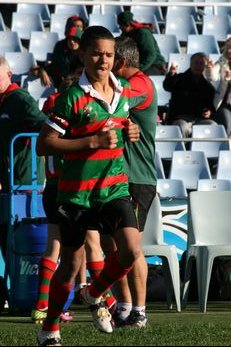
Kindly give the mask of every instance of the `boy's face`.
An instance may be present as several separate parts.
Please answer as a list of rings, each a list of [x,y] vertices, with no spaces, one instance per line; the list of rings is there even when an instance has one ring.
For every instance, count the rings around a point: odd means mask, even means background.
[[[90,81],[99,81],[108,78],[109,74],[113,67],[114,62],[115,48],[115,43],[113,40],[105,39],[100,39],[93,41],[83,53],[83,60],[85,68],[86,73]]]

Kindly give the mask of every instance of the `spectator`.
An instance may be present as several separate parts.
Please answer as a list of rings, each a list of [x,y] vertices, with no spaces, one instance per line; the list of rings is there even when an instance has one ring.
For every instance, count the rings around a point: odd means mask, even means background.
[[[228,38],[225,43],[225,46],[222,54],[218,61],[214,64],[210,59],[205,70],[205,75],[207,79],[214,82],[219,81],[218,88],[214,98],[214,105],[217,111],[214,118],[218,124],[223,124],[227,132],[228,136],[231,136],[231,38]]]
[[[215,90],[211,83],[206,80],[203,74],[207,60],[207,56],[203,53],[197,53],[192,55],[190,62],[190,68],[183,73],[177,73],[177,67],[173,63],[170,68],[170,69],[163,82],[163,86],[165,90],[171,92],[171,96],[168,113],[166,121],[169,124],[179,125],[181,129],[183,137],[187,137],[191,135],[193,124],[218,124],[213,120],[214,112],[213,99],[215,94]]]
[[[38,132],[44,122],[47,118],[45,114],[40,111],[36,102],[25,89],[19,87],[18,84],[11,82],[12,73],[7,60],[2,56],[0,56],[0,187],[1,193],[9,193],[9,151],[12,138],[16,135],[23,132]],[[30,139],[26,138],[22,138],[15,141],[14,151],[15,155],[14,160],[14,184],[19,185],[29,185],[32,183],[31,162],[31,154]],[[5,258],[6,246],[6,238],[9,221],[7,219],[6,224],[2,225],[1,226],[0,236],[3,255]],[[37,176],[39,185],[44,183],[44,162],[43,158],[38,158],[37,163]],[[1,220],[6,219],[2,215]]]
[[[81,51],[83,55],[84,69],[79,81],[65,91],[58,97],[54,108],[48,122],[44,125],[37,143],[37,150],[40,155],[52,155],[57,154],[64,155],[64,161],[58,186],[59,222],[61,237],[61,262],[51,281],[47,317],[38,335],[39,345],[56,345],[60,344],[59,317],[81,263],[83,254],[86,230],[91,229],[97,230],[106,229],[115,240],[118,251],[105,258],[105,266],[99,275],[92,281],[91,285],[84,288],[81,293],[85,301],[90,305],[94,324],[101,332],[112,333],[111,316],[102,299],[103,293],[117,281],[129,272],[135,260],[139,257],[141,248],[136,218],[132,206],[128,190],[128,177],[124,174],[123,151],[124,144],[122,130],[127,128],[132,140],[138,140],[137,126],[133,126],[127,118],[128,114],[128,104],[130,100],[130,90],[128,82],[123,80],[119,82],[111,72],[114,63],[115,45],[115,40],[113,36],[106,28],[99,26],[91,26],[85,30],[81,38]]]
[[[63,79],[73,70],[71,65],[73,61],[77,66],[77,62],[81,68],[82,64],[79,54],[79,46],[80,40],[82,33],[85,28],[85,24],[82,18],[78,16],[72,16],[67,19],[65,30],[65,39],[58,41],[55,46],[53,52],[51,61],[44,67],[37,67],[32,70],[39,75],[42,84],[46,86],[54,85],[58,90]]]
[[[167,70],[166,63],[161,53],[157,43],[148,25],[137,22],[133,19],[133,14],[129,11],[123,11],[118,16],[118,23],[121,29],[123,35],[129,36],[136,42],[139,52],[140,60],[139,67],[141,71],[148,75],[156,75],[165,74]]]

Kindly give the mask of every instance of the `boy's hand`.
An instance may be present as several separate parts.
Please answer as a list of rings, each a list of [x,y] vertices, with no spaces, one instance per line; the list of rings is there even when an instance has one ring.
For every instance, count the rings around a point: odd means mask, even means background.
[[[127,137],[127,139],[131,142],[136,142],[138,141],[140,137],[140,133],[138,125],[134,123],[129,119],[126,120],[125,129]]]
[[[95,149],[99,148],[104,149],[112,149],[116,148],[116,147],[118,140],[116,133],[117,132],[110,127],[111,126],[105,126],[104,128],[95,135],[90,138],[90,148]]]

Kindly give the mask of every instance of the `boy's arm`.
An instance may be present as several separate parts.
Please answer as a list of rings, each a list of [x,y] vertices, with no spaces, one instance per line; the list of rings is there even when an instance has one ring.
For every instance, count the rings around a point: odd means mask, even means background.
[[[47,155],[61,155],[69,153],[74,153],[78,151],[89,149],[96,149],[100,148],[107,149],[115,149],[118,140],[115,131],[109,127],[105,127],[100,131],[94,135],[79,139],[68,139],[62,138],[60,133],[48,125],[44,124],[38,137],[37,142],[36,148],[38,156]]]

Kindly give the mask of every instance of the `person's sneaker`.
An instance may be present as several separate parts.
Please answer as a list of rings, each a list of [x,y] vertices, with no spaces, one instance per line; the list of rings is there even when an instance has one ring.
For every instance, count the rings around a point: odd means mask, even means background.
[[[126,319],[122,319],[120,315],[120,313],[118,309],[116,309],[113,314],[112,317],[112,321],[114,326],[118,328],[118,327],[122,327],[126,325]]]
[[[46,319],[47,315],[47,310],[43,310],[33,309],[31,313],[31,317],[32,321],[36,323],[37,324],[42,324],[45,319]]]
[[[126,326],[141,328],[142,328],[146,327],[147,323],[147,317],[139,312],[134,310],[132,310],[130,314],[126,320]]]
[[[99,330],[106,333],[111,333],[113,332],[113,328],[111,322],[112,317],[108,309],[105,304],[105,302],[102,297],[98,298],[94,298],[90,296],[89,292],[88,287],[84,287],[81,291],[81,295],[85,303],[89,305],[90,310],[92,314],[94,326]],[[94,300],[97,302],[93,303],[93,301]]]
[[[90,310],[92,314],[93,319],[93,323],[96,328],[102,332],[108,333],[112,333],[113,332],[113,328],[111,320],[112,320],[112,318],[108,308],[105,305],[105,301],[104,303],[103,301],[99,303],[94,305],[90,305]]]
[[[69,313],[71,312],[62,312],[60,315],[60,322],[68,323],[69,322],[73,320],[73,318],[71,314]]]
[[[37,339],[38,343],[38,346],[62,346],[61,341],[60,332],[58,331],[43,331],[41,328],[38,333]]]

